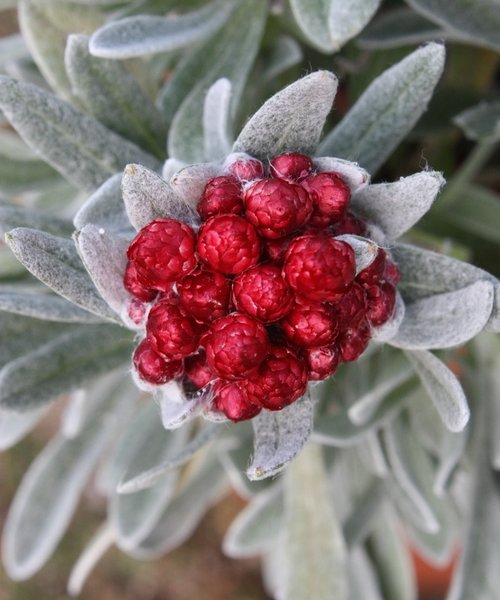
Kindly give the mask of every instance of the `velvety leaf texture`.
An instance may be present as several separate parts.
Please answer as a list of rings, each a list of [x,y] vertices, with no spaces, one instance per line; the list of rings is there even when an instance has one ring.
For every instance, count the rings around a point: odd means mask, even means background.
[[[443,70],[445,54],[444,48],[441,44],[431,43],[414,52],[386,71],[374,81],[370,85],[346,116],[322,142],[318,150],[319,154],[336,156],[357,161],[371,173],[376,171],[414,125],[425,110]]]
[[[290,406],[278,412],[263,411],[252,421],[255,436],[254,445],[254,454],[252,462],[246,471],[250,480],[259,480],[279,473],[301,450],[312,432],[314,409],[314,404],[310,397],[306,396]]]
[[[337,78],[328,71],[318,71],[299,80],[278,93],[267,101],[253,116],[245,126],[235,142],[233,150],[237,152],[244,152],[263,159],[288,151],[299,151],[310,155],[314,150],[320,137],[326,117],[331,110],[337,87]]]
[[[161,168],[153,157],[122,137],[109,130],[91,116],[79,112],[68,104],[32,85],[0,76],[0,108],[25,141],[31,147],[66,178],[77,186],[86,190],[92,191],[130,162],[137,162],[153,168]]]
[[[203,119],[204,140],[205,156],[207,160],[220,160],[229,154],[232,145],[230,129],[231,129],[230,109],[231,95],[231,84],[229,80],[221,78],[211,86],[206,95],[204,104]]]
[[[197,11],[191,13],[161,17],[146,15],[138,15],[109,23],[97,31],[92,37],[90,43],[90,50],[93,55],[103,58],[120,59],[146,55],[159,52],[165,52],[184,47],[209,35],[221,27],[231,12],[231,3],[226,0],[218,0]]]

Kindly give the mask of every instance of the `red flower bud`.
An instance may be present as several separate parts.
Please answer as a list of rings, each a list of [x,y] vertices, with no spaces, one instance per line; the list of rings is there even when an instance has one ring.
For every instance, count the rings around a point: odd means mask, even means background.
[[[230,213],[235,214],[241,214],[243,211],[243,206],[241,194],[241,187],[238,181],[232,176],[219,176],[209,180],[205,187],[197,206],[197,210],[202,220],[205,221],[211,217],[220,214]]]
[[[363,319],[357,326],[349,327],[341,332],[336,342],[339,348],[342,359],[345,362],[355,361],[365,350],[371,338],[371,331],[369,323],[367,319]]]
[[[261,411],[261,407],[250,402],[239,381],[228,381],[220,380],[215,384],[214,393],[213,406],[218,410],[224,413],[226,417],[235,422],[249,419],[254,417]]]
[[[351,195],[350,189],[338,173],[332,172],[322,172],[320,173],[311,175],[302,181],[302,185],[310,195],[313,203],[313,212],[310,222],[313,226],[324,227],[342,220],[346,214]]]
[[[309,371],[308,376],[310,380],[322,380],[334,374],[340,362],[340,353],[336,345],[330,345],[317,348],[308,348],[303,350],[303,354]]]
[[[151,302],[156,296],[158,292],[157,290],[146,287],[146,283],[139,278],[135,264],[130,261],[128,261],[124,276],[124,286],[127,291],[143,302]]]
[[[384,282],[378,285],[371,286],[367,288],[368,307],[367,317],[373,326],[378,326],[388,321],[393,316],[396,300],[396,289],[390,282]]]
[[[202,322],[208,322],[225,315],[228,311],[231,286],[230,282],[223,274],[206,269],[198,269],[177,283],[177,289],[179,296],[179,302],[182,309],[196,320]]]
[[[252,180],[263,178],[265,174],[265,171],[263,163],[257,159],[253,158],[239,158],[229,166],[229,172],[235,177],[241,181],[245,182],[254,181]]]
[[[379,248],[376,256],[372,263],[366,268],[361,271],[356,277],[356,281],[365,286],[377,285],[383,278],[386,264],[386,252],[381,248]]]
[[[297,306],[282,320],[280,324],[284,334],[291,343],[301,347],[319,347],[332,343],[338,334],[338,326],[335,314],[331,308],[325,306],[317,305],[315,306]]]
[[[164,384],[178,376],[182,373],[182,360],[167,360],[155,351],[150,341],[146,337],[137,347],[134,352],[133,359],[134,366],[140,378],[143,380],[153,384]]]
[[[206,353],[202,350],[198,353],[187,357],[184,362],[184,371],[187,378],[195,387],[199,389],[204,387],[217,377],[210,368],[206,360]]]
[[[291,152],[274,157],[270,163],[270,171],[273,177],[282,179],[293,182],[301,181],[311,173],[313,165],[310,157],[304,155],[296,152]]]

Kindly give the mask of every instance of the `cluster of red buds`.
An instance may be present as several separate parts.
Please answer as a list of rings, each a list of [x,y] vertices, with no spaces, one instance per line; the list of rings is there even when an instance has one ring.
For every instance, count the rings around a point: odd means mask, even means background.
[[[195,391],[210,385],[213,399],[210,407],[234,421],[252,418],[263,409],[280,410],[303,395],[309,380],[322,380],[333,374],[341,361],[355,361],[367,347],[373,329],[391,318],[395,305],[398,270],[381,247],[372,263],[357,275],[354,248],[336,237],[345,234],[367,236],[367,226],[348,211],[351,190],[338,172],[315,172],[310,157],[290,152],[271,159],[268,170],[261,161],[252,158],[235,160],[224,174],[207,182],[196,208],[203,223],[197,233],[186,223],[162,217],[146,225],[130,244],[124,286],[134,296],[129,315],[137,322],[146,321],[146,336],[136,349],[133,359],[137,377],[150,384],[161,385],[175,378]]]

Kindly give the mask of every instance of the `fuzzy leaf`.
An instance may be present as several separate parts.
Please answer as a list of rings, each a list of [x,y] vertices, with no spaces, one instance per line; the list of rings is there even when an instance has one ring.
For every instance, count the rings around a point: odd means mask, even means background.
[[[118,420],[117,414],[120,398],[97,398],[94,416],[78,437],[69,440],[61,436],[55,437],[38,456],[27,471],[11,505],[4,530],[3,549],[3,560],[9,576],[16,580],[26,580],[39,570],[50,556],[64,533],[75,510],[81,493],[95,465],[115,431]],[[100,405],[107,400],[105,411]]]
[[[476,141],[488,141],[493,142],[500,139],[500,102],[493,102],[489,103],[482,103],[461,113],[454,118],[454,123],[460,127],[469,139]]]
[[[362,425],[356,425],[350,420],[347,409],[342,409],[331,415],[324,415],[316,422],[312,440],[325,445],[336,447],[347,447],[354,446],[361,440],[394,419],[404,407],[413,401],[415,393],[415,383],[413,379],[403,383],[390,393],[376,409],[371,419]]]
[[[17,160],[2,156],[0,152],[0,192],[6,195],[10,195],[30,191],[37,191],[49,187],[59,179],[58,173],[45,163],[39,160]]]
[[[197,432],[193,438],[174,455],[168,457],[168,460],[154,466],[138,472],[131,472],[129,469],[124,478],[119,484],[117,490],[118,494],[128,494],[152,487],[156,482],[162,478],[169,472],[183,465],[187,462],[202,448],[221,432],[221,427],[217,424],[208,424]]]
[[[223,76],[232,82],[231,118],[235,118],[245,85],[259,48],[267,16],[267,3],[263,0],[254,0],[250,3],[239,3],[232,13],[228,21],[221,31],[187,55],[178,65],[174,75],[166,86],[162,99],[167,120],[171,118],[169,113],[179,106],[172,121],[168,141],[168,152],[170,156],[192,163],[204,160],[203,104],[207,88]]]
[[[300,400],[278,412],[263,411],[251,421],[254,428],[254,454],[252,462],[247,471],[247,475],[250,480],[257,480],[276,475],[297,455],[307,441],[312,431],[314,412],[314,403],[308,395]]]
[[[230,114],[231,92],[231,82],[227,79],[221,78],[212,85],[207,92],[204,103],[203,116],[204,146],[204,152],[206,160],[222,160],[230,153],[232,144],[231,139],[231,119]]]
[[[83,229],[74,234],[75,242],[80,256],[98,291],[112,309],[120,316],[130,297],[129,293],[124,287],[123,281],[127,262],[126,252],[128,245],[128,240],[109,234],[94,225],[86,225]]]
[[[90,54],[88,49],[89,37],[82,35],[70,35],[66,47],[65,61],[73,92],[83,103],[92,115],[109,128],[161,158],[165,156],[166,129],[161,115],[137,81],[121,63],[113,60],[97,59]]]
[[[338,50],[347,42],[356,36],[369,22],[379,7],[381,0],[355,0],[346,4],[343,0],[331,0],[330,4],[328,24],[330,36],[333,42],[334,50]]]
[[[37,424],[47,412],[47,407],[42,407],[31,411],[23,413],[12,412],[4,409],[0,409],[0,451],[4,451],[12,447],[25,437]]]
[[[91,38],[89,47],[91,54],[98,57],[112,59],[122,59],[162,52],[166,52],[187,46],[216,31],[222,26],[227,19],[231,11],[231,4],[225,0],[216,0],[199,10],[191,13],[161,17],[149,15],[139,15],[110,22],[96,32]]]
[[[57,293],[78,306],[95,314],[113,320],[117,319],[105,301],[100,297],[91,280],[85,270],[72,241],[47,234],[40,231],[24,228],[18,228],[13,230],[6,235],[6,242],[20,262],[36,277]]]
[[[81,229],[88,224],[93,224],[111,233],[132,233],[132,231],[128,217],[125,210],[121,189],[122,174],[118,173],[103,183],[86,201],[77,212],[73,221],[75,229]]]
[[[282,530],[284,522],[284,501],[282,487],[276,483],[270,490],[261,493],[242,510],[231,524],[224,538],[223,545],[223,550],[226,555],[232,558],[246,558],[258,555],[269,549]]]
[[[59,28],[50,18],[47,9],[48,3],[35,0],[20,0],[18,4],[18,13],[19,25],[24,39],[35,62],[46,81],[58,94],[67,99],[71,99],[71,86],[64,66],[64,51],[66,43],[66,33]]]
[[[498,281],[487,272],[474,266],[448,256],[406,244],[397,244],[391,249],[401,274],[401,280],[399,287],[404,297],[413,300],[438,294],[462,289],[477,281],[486,280],[494,284]]]
[[[333,157],[315,157],[313,161],[315,168],[321,171],[333,171],[339,173],[343,179],[349,185],[352,195],[361,188],[368,184],[370,180],[370,174],[356,163]]]
[[[356,275],[371,265],[377,255],[378,247],[375,243],[368,239],[355,235],[347,234],[345,235],[336,236],[335,239],[342,241],[350,245],[355,254],[356,266]]]
[[[383,592],[383,600],[416,600],[416,584],[410,551],[406,542],[403,538],[399,524],[386,506],[374,522],[374,530],[368,541],[367,547],[373,562],[379,584]]]
[[[123,199],[128,217],[133,226],[138,230],[148,224],[153,220],[160,217],[166,217],[187,222],[192,224],[198,222],[198,217],[185,201],[158,175],[152,171],[138,164],[129,164],[125,169],[122,180],[122,186]]]
[[[371,173],[376,171],[411,129],[425,110],[443,70],[445,54],[444,46],[436,43],[430,43],[414,52],[379,76],[367,89],[342,121],[330,132],[319,146],[318,153],[357,161]]]
[[[3,129],[0,129],[0,154],[1,156],[21,161],[32,161],[37,159],[37,157],[33,151],[29,148],[17,134],[11,131]],[[1,54],[1,41],[0,43],[0,56]],[[2,122],[2,117],[0,117],[0,122]]]
[[[338,84],[337,78],[329,71],[318,71],[293,83],[269,99],[253,116],[245,126],[235,142],[233,150],[237,152],[244,152],[263,159],[288,151],[297,151],[311,154],[315,149],[322,131],[325,120],[332,107]]]
[[[311,45],[321,52],[328,53],[332,52],[337,49],[331,37],[329,29],[329,11],[331,0],[290,0],[290,4],[292,9],[295,20]]]
[[[139,547],[131,551],[132,556],[142,559],[157,557],[179,546],[190,537],[204,514],[220,497],[227,487],[227,483],[224,471],[217,459],[215,453],[209,450],[199,462],[194,467],[167,507],[148,537],[143,541]]]
[[[465,40],[478,45],[500,50],[500,40],[498,34],[500,27],[500,14],[497,0],[456,0],[451,3],[438,0],[407,0],[409,5],[424,16],[457,33]]]
[[[36,408],[52,400],[61,394],[77,389],[85,382],[128,362],[130,358],[132,340],[130,334],[125,330],[112,325],[88,325],[57,337],[34,350],[7,363],[0,372],[0,405],[20,412]]]
[[[127,495],[113,494],[111,498],[109,513],[110,522],[114,530],[118,546],[124,550],[133,549],[150,534],[162,512],[172,496],[177,479],[177,471],[171,471],[159,482],[151,488]],[[120,444],[116,452],[116,458],[123,466],[122,476],[131,471],[135,472],[149,467],[159,459],[167,459],[172,454],[176,454],[185,443],[189,433],[189,428],[182,428],[175,432],[166,432],[158,416],[158,409],[154,404],[150,403],[134,416],[121,438]]]
[[[185,202],[195,209],[205,186],[209,179],[218,176],[222,174],[222,169],[220,165],[216,163],[202,163],[188,166],[181,169],[174,174],[170,181],[170,185]]]
[[[35,209],[22,207],[16,205],[0,204],[0,233],[4,234],[13,229],[20,227],[28,227],[34,229],[40,229],[50,234],[62,236],[68,236],[74,231],[71,222],[65,219],[57,217]]]
[[[452,474],[464,454],[468,436],[468,430],[465,429],[459,432],[450,432],[446,430],[442,430],[438,457],[439,461],[436,470],[433,488],[436,495],[440,497],[445,496],[447,487]]]
[[[445,348],[461,345],[474,337],[482,331],[489,319],[492,312],[494,297],[494,289],[492,283],[488,281],[478,281],[462,289],[428,297],[406,304],[405,315],[397,333],[390,339],[390,344],[399,347],[412,350],[419,350]]]
[[[284,546],[286,573],[284,597],[287,600],[302,600],[308,597],[313,597],[317,600],[343,600],[347,598],[346,565],[346,550],[341,528],[333,508],[328,486],[328,479],[322,461],[321,452],[318,446],[307,446],[289,468],[285,477],[285,519]]]
[[[445,181],[440,172],[424,171],[391,183],[384,183],[367,186],[357,192],[352,199],[351,206],[354,212],[380,227],[390,241],[398,238],[419,221],[430,208]]]
[[[82,309],[60,297],[55,295],[30,293],[25,291],[16,291],[4,290],[0,285],[0,310],[12,313],[50,321],[73,323],[96,323],[101,321],[101,318],[87,311]]]
[[[32,148],[67,179],[78,187],[92,191],[129,162],[137,162],[153,168],[160,168],[160,164],[153,157],[120,136],[109,130],[92,117],[79,112],[68,104],[32,85],[0,76],[0,108],[28,145]]]
[[[432,39],[445,39],[445,33],[441,28],[407,7],[403,7],[384,12],[378,17],[374,19],[356,40],[356,44],[362,48],[371,49],[386,49],[425,42]]]
[[[434,404],[444,424],[450,431],[455,432],[461,431],[466,426],[470,416],[468,404],[462,388],[457,378],[442,362],[429,352],[421,351],[404,352],[419,376],[423,385]]]
[[[492,413],[488,402],[479,396],[478,400],[473,444],[471,469],[473,476],[469,489],[468,510],[464,519],[467,524],[464,546],[446,600],[493,600],[500,585],[500,572],[497,567],[500,560],[499,530],[500,516],[500,478],[491,468],[488,454],[492,437],[495,433]],[[486,376],[484,371],[480,374]]]

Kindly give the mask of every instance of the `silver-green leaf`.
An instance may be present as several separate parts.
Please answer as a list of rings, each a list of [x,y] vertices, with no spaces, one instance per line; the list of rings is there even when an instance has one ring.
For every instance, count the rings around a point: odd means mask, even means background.
[[[203,115],[204,147],[205,158],[210,161],[213,160],[222,160],[230,153],[232,144],[231,137],[231,116],[230,112],[231,94],[231,82],[227,79],[221,78],[212,85],[207,92],[204,103]]]
[[[460,127],[465,133],[468,138],[475,141],[485,141],[494,142],[500,139],[500,102],[496,102],[482,103],[461,113],[454,118],[454,123]]]
[[[247,475],[250,480],[258,480],[275,475],[284,469],[289,462],[298,454],[308,439],[312,431],[314,412],[314,401],[307,395],[279,412],[263,411],[252,421],[254,429],[254,454],[252,462],[247,471]]]
[[[332,107],[338,84],[337,78],[329,71],[317,71],[293,83],[269,99],[253,116],[245,126],[235,142],[233,150],[237,152],[244,152],[263,159],[288,151],[297,151],[311,154],[315,149],[320,137],[326,118]]]
[[[467,424],[470,416],[470,412],[464,392],[457,378],[444,364],[430,352],[422,351],[409,351],[405,354],[414,367],[421,380],[422,384],[433,402],[444,424],[450,431],[455,432],[461,431]]]
[[[134,144],[108,129],[90,115],[83,114],[65,102],[33,85],[0,76],[0,108],[28,145],[32,148],[68,180],[84,190],[93,191],[112,175],[124,168],[127,163],[138,162],[154,169],[162,168],[157,160]]]
[[[426,108],[444,68],[445,50],[441,44],[431,43],[414,52],[379,76],[367,89],[342,121],[328,134],[319,147],[319,154],[336,156],[357,161],[371,173],[376,171],[415,124]]]

